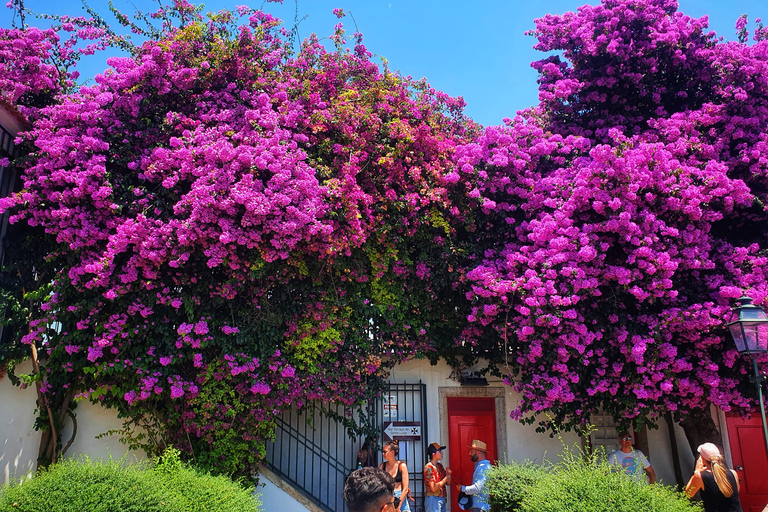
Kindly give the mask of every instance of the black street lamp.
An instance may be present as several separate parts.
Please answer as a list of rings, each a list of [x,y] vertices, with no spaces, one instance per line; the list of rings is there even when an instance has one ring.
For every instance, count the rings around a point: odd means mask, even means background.
[[[748,354],[752,358],[760,408],[767,453],[768,453],[768,425],[766,421],[765,406],[763,400],[761,380],[759,374],[757,359],[758,355],[768,353],[768,317],[761,307],[753,305],[751,297],[743,296],[738,299],[739,304],[736,308],[738,319],[727,324],[729,328],[739,354]]]

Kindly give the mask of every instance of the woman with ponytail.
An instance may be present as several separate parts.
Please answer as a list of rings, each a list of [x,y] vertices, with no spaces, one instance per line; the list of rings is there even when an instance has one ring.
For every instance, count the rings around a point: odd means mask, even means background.
[[[695,471],[685,488],[686,493],[690,498],[700,491],[705,512],[742,512],[739,497],[739,484],[736,472],[726,467],[719,449],[713,443],[705,443],[697,448],[700,456],[697,460]]]

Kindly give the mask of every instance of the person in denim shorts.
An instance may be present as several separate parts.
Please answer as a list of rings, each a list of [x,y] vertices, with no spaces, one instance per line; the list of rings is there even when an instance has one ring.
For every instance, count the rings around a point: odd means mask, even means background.
[[[447,508],[446,500],[447,492],[447,488],[450,484],[451,480],[451,469],[445,469],[439,461],[444,457],[442,451],[447,447],[438,445],[440,443],[431,443],[427,449],[427,453],[430,458],[424,469],[424,482],[426,491],[425,496],[425,512],[446,512]]]

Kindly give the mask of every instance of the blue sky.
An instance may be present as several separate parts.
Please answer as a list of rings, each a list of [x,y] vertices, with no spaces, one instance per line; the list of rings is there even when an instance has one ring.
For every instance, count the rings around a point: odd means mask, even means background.
[[[339,7],[352,13],[370,51],[387,59],[391,69],[416,78],[426,77],[432,86],[453,96],[463,96],[467,103],[466,113],[483,125],[500,124],[503,117],[513,117],[515,112],[537,102],[536,73],[530,67],[531,61],[540,59],[545,55],[532,49],[535,39],[523,34],[534,27],[533,20],[548,13],[559,14],[596,1],[574,0],[481,0],[459,2],[447,0],[298,0],[299,18],[306,17],[298,27],[302,39],[313,32],[322,37],[330,34],[338,21],[332,13],[333,8]],[[693,17],[709,16],[710,28],[729,40],[735,39],[735,23],[740,14],[749,13],[751,30],[753,20],[761,16],[768,21],[768,3],[755,0],[679,0],[681,11]],[[36,12],[85,15],[78,0],[25,0],[26,6]],[[292,25],[297,5],[294,0],[284,0],[284,4],[264,3],[265,9]],[[134,12],[134,5],[144,12],[155,11],[158,2],[150,0],[114,0],[115,5],[126,14]],[[243,4],[259,8],[261,1],[233,0],[210,0],[202,2],[208,12]],[[91,76],[106,69],[103,57],[77,66],[83,76]],[[107,0],[90,0],[89,5],[108,16]],[[11,27],[10,11],[0,7],[0,26]],[[350,34],[354,31],[353,21],[348,17],[343,20]],[[29,20],[33,24],[41,25],[44,21]]]

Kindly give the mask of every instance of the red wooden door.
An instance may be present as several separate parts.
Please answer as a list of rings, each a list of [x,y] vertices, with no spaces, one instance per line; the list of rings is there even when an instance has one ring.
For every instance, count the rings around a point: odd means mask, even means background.
[[[465,485],[471,484],[474,470],[474,465],[468,454],[472,440],[477,439],[486,443],[488,450],[486,457],[493,462],[497,459],[497,448],[494,398],[480,398],[448,397],[447,402],[447,408],[449,432],[448,446],[449,450],[449,465],[453,472],[453,482]],[[450,493],[451,511],[458,511],[457,494],[452,484]]]
[[[759,414],[753,414],[752,418],[745,420],[739,416],[727,416],[727,425],[731,452],[734,466],[740,479],[740,499],[744,512],[761,512],[768,501],[768,459],[762,427],[762,421]]]

